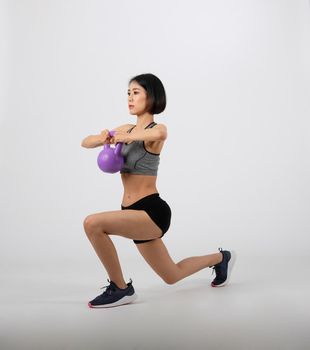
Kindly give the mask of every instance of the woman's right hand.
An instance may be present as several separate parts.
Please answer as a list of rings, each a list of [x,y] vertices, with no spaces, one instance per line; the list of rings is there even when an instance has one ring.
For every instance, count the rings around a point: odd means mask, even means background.
[[[109,133],[109,130],[107,129],[105,129],[101,131],[100,136],[103,144],[108,144],[110,143],[111,137]]]

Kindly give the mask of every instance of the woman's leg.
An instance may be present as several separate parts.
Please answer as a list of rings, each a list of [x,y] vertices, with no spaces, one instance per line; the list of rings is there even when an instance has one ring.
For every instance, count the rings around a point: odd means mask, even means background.
[[[222,254],[218,253],[202,256],[190,257],[176,263],[172,260],[165,245],[160,238],[156,240],[141,244],[137,244],[137,247],[141,254],[154,271],[168,284],[173,284],[182,279],[197,272],[202,269],[216,264],[222,262]]]
[[[161,236],[161,231],[157,226],[144,211],[128,210],[123,211],[116,211],[94,214],[87,217],[84,222],[84,229],[99,258],[104,266],[109,276],[110,280],[114,282],[120,288],[126,288],[127,285],[124,279],[121,267],[115,247],[109,235],[119,235],[127,238],[141,240],[154,239]]]

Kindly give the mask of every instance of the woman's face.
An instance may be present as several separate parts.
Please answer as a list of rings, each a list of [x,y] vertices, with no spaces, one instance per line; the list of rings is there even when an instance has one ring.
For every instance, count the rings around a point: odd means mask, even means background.
[[[140,115],[144,113],[146,109],[147,103],[147,94],[144,88],[137,83],[137,82],[134,81],[129,84],[128,93],[128,106],[130,114],[135,115]]]

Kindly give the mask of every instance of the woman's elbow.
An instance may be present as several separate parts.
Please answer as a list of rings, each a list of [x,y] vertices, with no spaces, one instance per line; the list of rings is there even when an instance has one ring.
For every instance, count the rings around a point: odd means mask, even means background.
[[[87,138],[86,138],[82,140],[81,143],[81,147],[88,148],[89,148],[89,144],[87,142]]]

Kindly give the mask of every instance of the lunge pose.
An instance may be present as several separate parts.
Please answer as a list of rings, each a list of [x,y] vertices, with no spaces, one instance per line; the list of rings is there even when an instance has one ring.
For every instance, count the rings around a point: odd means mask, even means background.
[[[87,136],[82,142],[83,147],[92,148],[108,144],[124,143],[121,151],[124,158],[124,164],[120,172],[124,191],[120,210],[98,213],[87,216],[84,222],[84,228],[88,238],[105,269],[109,277],[109,283],[104,292],[88,303],[93,308],[118,306],[132,302],[137,298],[131,281],[127,284],[124,279],[118,255],[110,236],[117,235],[133,240],[137,248],[145,260],[156,273],[168,284],[172,284],[207,267],[213,267],[215,271],[215,277],[211,284],[214,287],[221,287],[227,284],[235,258],[235,252],[219,249],[219,252],[203,256],[190,257],[176,263],[171,258],[163,242],[162,238],[169,228],[171,217],[171,210],[168,204],[160,196],[156,183],[158,169],[160,157],[167,135],[167,128],[163,123],[158,124],[154,122],[154,116],[163,112],[166,106],[166,96],[164,87],[160,79],[152,74],[141,74],[130,79],[128,87],[128,106],[130,114],[136,117],[136,123],[124,125],[114,128],[113,137],[106,128],[100,134]]]

